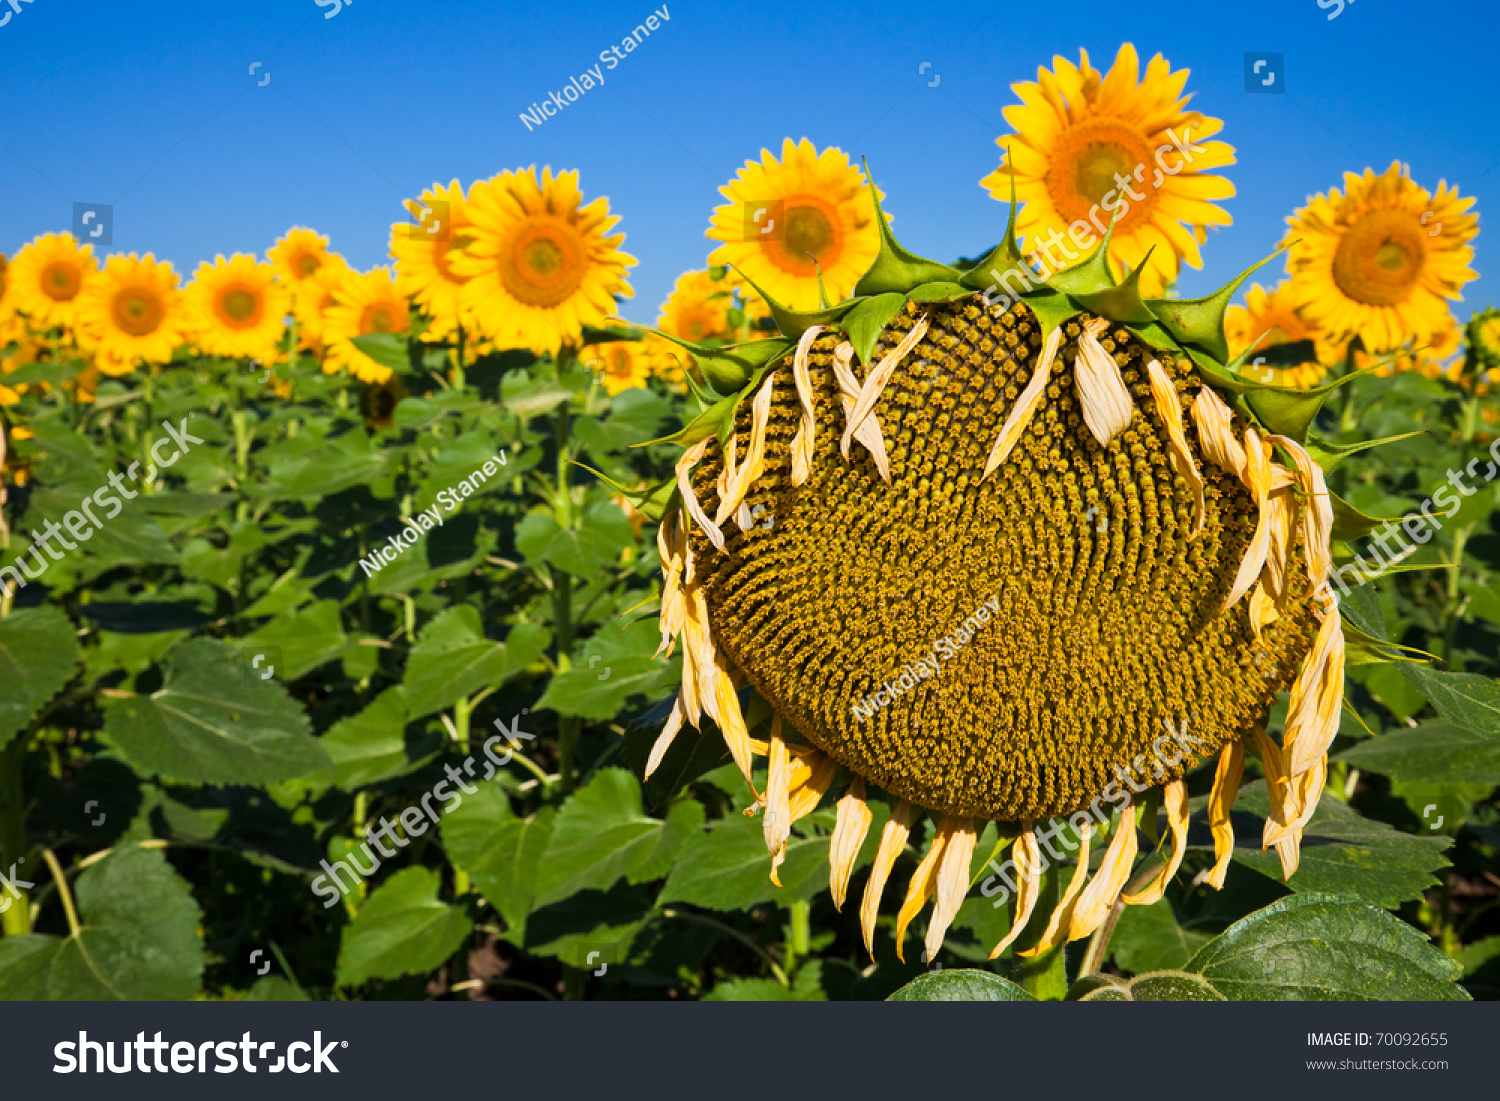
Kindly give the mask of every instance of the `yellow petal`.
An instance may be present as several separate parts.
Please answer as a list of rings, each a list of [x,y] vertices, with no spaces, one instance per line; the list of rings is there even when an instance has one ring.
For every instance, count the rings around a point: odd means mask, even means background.
[[[704,457],[710,439],[704,439],[690,448],[680,457],[676,467],[678,487],[688,513],[719,551],[724,551],[724,536],[718,526],[709,519],[698,500],[692,486],[690,476],[691,469]]]
[[[1336,602],[1329,598],[1323,610],[1323,619],[1313,646],[1291,690],[1286,719],[1287,769],[1289,775],[1296,776],[1310,768],[1316,760],[1324,756],[1338,732],[1343,697],[1345,648],[1340,615]]]
[[[856,777],[845,796],[838,803],[835,827],[830,842],[830,889],[836,910],[841,910],[855,863],[873,820],[873,814],[865,798],[865,783],[862,777]]]
[[[1264,579],[1254,587],[1251,593],[1249,605],[1250,622],[1254,636],[1259,641],[1262,637],[1262,629],[1280,617],[1275,599],[1268,593]]]
[[[785,856],[786,843],[790,830],[790,816],[788,782],[789,756],[786,745],[782,738],[780,715],[774,717],[769,743],[769,760],[763,833],[767,849],[772,855],[771,881],[781,887],[777,871]]]
[[[1119,811],[1116,829],[1099,868],[1078,897],[1067,924],[1067,940],[1072,941],[1088,936],[1103,922],[1129,878],[1138,850],[1134,810],[1128,801]]]
[[[956,820],[944,819],[952,824],[936,873],[936,900],[924,943],[926,963],[935,960],[947,930],[966,897],[970,881],[970,867],[977,838],[973,820],[966,818]]]
[[[1331,536],[1333,517],[1331,499],[1322,470],[1302,446],[1285,436],[1271,435],[1270,440],[1285,450],[1294,460],[1297,470],[1298,486],[1305,499],[1302,522],[1310,582],[1309,593],[1325,583],[1331,568]]]
[[[1185,853],[1189,814],[1186,786],[1184,781],[1176,780],[1165,785],[1163,791],[1163,801],[1167,814],[1172,846],[1167,862],[1148,885],[1141,891],[1125,895],[1125,903],[1132,905],[1150,905],[1160,900],[1164,893],[1167,885],[1177,872]]]
[[[795,823],[816,809],[838,771],[838,764],[834,759],[816,751],[812,752],[798,763],[811,766],[806,769],[805,778],[794,773],[789,805],[791,823]]]
[[[723,461],[716,484],[716,491],[722,503],[730,495],[730,488],[738,471],[737,454],[738,443],[736,431],[731,431],[723,447]],[[716,516],[715,524],[723,524],[723,516]]]
[[[1245,435],[1246,462],[1243,480],[1251,492],[1258,513],[1257,526],[1244,555],[1235,581],[1223,607],[1228,609],[1247,593],[1260,576],[1270,549],[1271,524],[1268,503],[1271,475],[1269,454],[1253,428],[1246,428]]]
[[[936,830],[928,851],[912,875],[904,902],[897,915],[895,938],[898,959],[904,962],[903,945],[906,930],[934,892],[937,868],[948,840],[954,829],[954,821],[951,816],[944,816]]]
[[[1272,490],[1268,498],[1269,523],[1271,531],[1266,561],[1261,577],[1267,591],[1266,596],[1274,602],[1279,612],[1286,602],[1286,579],[1290,569],[1293,546],[1293,526],[1296,508],[1296,502],[1290,488],[1279,490],[1275,488],[1275,474],[1282,469],[1274,463]]]
[[[661,762],[683,724],[684,718],[684,711],[681,692],[679,692],[668,719],[650,752],[644,773],[645,778],[649,778],[659,766]]]
[[[1002,464],[1021,437],[1045,397],[1052,364],[1061,345],[1063,333],[1060,326],[1048,334],[1032,378],[1010,412],[985,464],[983,476],[987,477]]]
[[[1187,482],[1194,496],[1195,514],[1195,527],[1190,539],[1201,533],[1205,519],[1204,489],[1205,484],[1187,442],[1181,403],[1173,381],[1155,358],[1148,363],[1148,374],[1157,411],[1168,431],[1171,444],[1170,458],[1175,471]]]
[[[1262,851],[1276,844],[1291,831],[1289,808],[1290,779],[1285,769],[1284,756],[1280,747],[1260,726],[1252,728],[1251,734],[1261,761],[1267,784],[1269,808],[1263,831]]]
[[[1233,433],[1231,412],[1211,386],[1204,385],[1200,389],[1192,407],[1192,416],[1199,435],[1200,444],[1205,456],[1222,468],[1241,476],[1246,460],[1245,450]]]
[[[1223,887],[1234,849],[1234,835],[1231,819],[1231,813],[1241,781],[1245,752],[1243,740],[1236,739],[1225,744],[1219,757],[1208,807],[1208,819],[1214,842],[1215,862],[1206,881],[1217,890]]]
[[[895,809],[883,828],[879,845],[862,900],[860,914],[863,937],[868,954],[873,958],[873,938],[881,897],[894,862],[906,846],[910,831],[911,805],[903,800]]]
[[[1134,408],[1129,392],[1125,386],[1119,366],[1111,355],[1104,350],[1097,336],[1108,328],[1108,319],[1096,318],[1084,326],[1078,341],[1074,368],[1076,384],[1084,419],[1091,432],[1101,445],[1107,445],[1129,426]]]
[[[836,378],[841,390],[841,403],[846,419],[851,415],[859,392],[859,384],[850,366],[853,356],[852,344],[844,342],[835,349],[833,364]],[[880,425],[876,416],[872,413],[855,433],[855,438],[870,452],[883,479],[888,485],[891,479],[889,464]]]
[[[880,360],[873,370],[867,375],[852,412],[848,416],[840,447],[841,454],[846,460],[849,456],[849,448],[857,430],[873,410],[894,370],[925,334],[929,325],[929,318],[924,314],[915,323],[895,348]]]
[[[754,787],[751,775],[752,754],[748,732],[739,705],[737,694],[724,660],[715,647],[714,654],[712,707],[707,709],[718,725],[733,758],[754,793]]]
[[[1091,821],[1086,821],[1081,832],[1080,850],[1073,874],[1050,918],[1042,937],[1034,947],[1016,953],[1020,957],[1029,958],[1056,947],[1064,942],[1066,932],[1071,922],[1074,903],[1088,876],[1088,864],[1092,829]]]
[[[751,438],[744,462],[735,473],[730,485],[727,498],[721,499],[716,522],[721,524],[738,510],[756,481],[765,471],[764,461],[768,421],[777,378],[776,372],[771,372],[765,379],[752,402],[752,427]]]
[[[824,326],[815,325],[804,331],[798,343],[793,364],[794,379],[801,407],[801,415],[798,428],[791,447],[792,463],[791,481],[793,486],[802,486],[810,476],[816,433],[814,393],[808,363],[812,345],[819,335],[826,330]]]
[[[1022,820],[1022,830],[1013,845],[1011,859],[1016,864],[1019,875],[1017,887],[1015,910],[1011,928],[990,954],[989,958],[996,958],[1014,943],[1026,926],[1032,914],[1038,897],[1043,865],[1034,831],[1034,823],[1030,820]]]

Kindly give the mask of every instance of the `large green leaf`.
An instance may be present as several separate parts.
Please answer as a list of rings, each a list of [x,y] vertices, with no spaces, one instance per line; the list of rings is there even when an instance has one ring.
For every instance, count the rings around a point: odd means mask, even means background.
[[[1369,1000],[1469,1000],[1457,983],[1462,966],[1435,949],[1424,934],[1367,902],[1328,895],[1301,894],[1286,897],[1239,921],[1200,950],[1184,969],[1200,976],[1230,1000],[1360,1001]]]
[[[1419,897],[1438,881],[1434,873],[1447,866],[1445,851],[1451,840],[1444,837],[1420,837],[1403,833],[1384,823],[1361,817],[1338,799],[1325,795],[1304,830],[1298,870],[1286,884],[1297,893],[1325,892],[1357,897],[1391,909]],[[1235,860],[1271,878],[1281,879],[1281,863],[1275,851],[1260,851],[1261,824],[1237,813]],[[1245,785],[1238,798],[1237,809],[1250,811],[1264,819],[1268,809],[1265,785],[1260,781]]]
[[[444,903],[438,896],[442,878],[437,871],[423,867],[410,867],[395,873],[372,892],[353,922],[342,930],[337,966],[337,983],[354,987],[372,978],[395,978],[408,974],[424,974],[437,968],[457,950],[473,926],[464,909]]]
[[[1377,737],[1368,739],[1341,753],[1335,758],[1358,768],[1379,773],[1397,780],[1442,783],[1500,784],[1500,740],[1440,722],[1430,722],[1415,728],[1398,728]]]
[[[664,694],[678,676],[673,663],[652,656],[660,642],[660,631],[654,620],[639,620],[622,629],[613,623],[602,629],[585,643],[582,656],[574,667],[553,677],[536,707],[552,709],[562,714],[600,720],[610,719],[621,712],[630,697],[640,695],[655,697]]]
[[[980,1001],[1029,1002],[1037,1000],[1020,986],[993,973],[972,969],[952,969],[923,974],[890,995],[887,1001]]]
[[[51,605],[13,611],[10,616],[0,619],[0,748],[26,726],[43,706],[72,679],[81,655],[73,624],[63,612]],[[8,583],[0,578],[0,586]]]
[[[126,843],[80,874],[73,888],[81,927],[77,934],[64,937],[32,935],[0,937],[0,1000],[189,1000],[197,996],[204,965],[203,949],[198,930],[202,917],[187,885],[168,864],[161,852]]]
[[[346,647],[347,637],[343,629],[338,601],[324,599],[297,612],[279,616],[247,637],[242,648],[253,655],[259,648],[274,647],[279,653],[279,665],[273,675],[288,683],[341,656]]]
[[[512,811],[507,793],[496,783],[479,785],[478,793],[464,796],[463,802],[445,815],[441,826],[444,849],[453,864],[467,872],[482,895],[499,911],[518,942],[534,899],[537,873],[550,836],[555,811],[546,807],[530,818],[518,818]]]
[[[589,508],[576,528],[563,529],[549,512],[533,512],[516,527],[515,545],[533,566],[553,565],[574,576],[591,578],[617,559],[621,551],[634,543],[634,535],[628,520],[617,506],[609,502],[599,502]]]
[[[447,608],[426,625],[410,653],[405,674],[408,722],[440,710],[485,688],[497,686],[533,662],[551,642],[550,632],[536,624],[522,623],[513,627],[504,644],[484,637],[477,608],[466,604]]]
[[[1210,938],[1207,934],[1190,930],[1180,925],[1174,913],[1170,900],[1164,898],[1149,906],[1128,906],[1123,909],[1109,943],[1110,955],[1121,969],[1137,974],[1179,968]]]
[[[360,712],[338,722],[319,739],[334,765],[337,787],[349,791],[407,773],[438,748],[438,744],[422,745],[416,758],[409,753],[405,731],[407,718],[404,686],[396,685],[387,689]]]
[[[1500,740],[1500,684],[1478,674],[1443,672],[1424,665],[1402,664],[1402,672],[1423,694],[1443,718],[1453,725],[1464,728],[1491,740]]]
[[[172,652],[162,687],[151,694],[105,700],[103,737],[142,775],[191,784],[259,784],[295,778],[332,769],[330,761],[317,740],[310,735],[306,713],[275,680],[264,680],[235,647],[215,639],[192,639]]]
[[[710,824],[683,848],[660,895],[660,902],[682,901],[717,910],[742,910],[771,900],[785,906],[795,899],[809,898],[828,885],[828,838],[793,835],[787,845],[786,860],[778,872],[783,885],[779,890],[769,879],[771,864],[766,848],[761,820],[734,813]]]
[[[639,780],[625,769],[604,769],[563,804],[554,821],[550,840],[539,870],[536,887],[537,904],[544,905],[586,890],[606,891],[622,877],[634,885],[666,876],[679,849],[704,824],[704,806],[691,799],[675,804],[664,822],[644,814]]]

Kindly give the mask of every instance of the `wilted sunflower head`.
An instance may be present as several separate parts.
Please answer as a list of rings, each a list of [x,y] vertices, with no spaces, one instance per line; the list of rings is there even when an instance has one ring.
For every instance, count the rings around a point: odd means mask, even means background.
[[[1015,920],[997,955],[1022,933],[1039,893],[1038,821],[1068,814],[1083,845],[1076,871],[1032,954],[1093,932],[1114,903],[1158,900],[1185,853],[1188,810],[1184,774],[1203,760],[1219,760],[1209,811],[1217,858],[1209,882],[1221,887],[1234,846],[1228,816],[1249,742],[1260,757],[1274,795],[1264,843],[1277,846],[1288,876],[1320,790],[1342,698],[1343,634],[1328,580],[1333,499],[1303,439],[1323,394],[1264,388],[1230,366],[1222,317],[1245,274],[1206,300],[1142,300],[1138,273],[1117,285],[1106,262],[1109,239],[1079,265],[996,300],[991,271],[1021,266],[1013,214],[1004,242],[968,272],[913,256],[892,238],[875,201],[882,250],[848,301],[802,314],[768,299],[782,336],[729,348],[688,347],[722,398],[681,431],[675,501],[661,524],[663,650],[683,646],[683,687],[648,767],[656,766],[682,724],[713,718],[754,792],[753,756],[766,755],[765,828],[774,879],[792,823],[813,810],[843,767],[853,776],[831,843],[831,891],[840,905],[871,817],[868,786],[879,785],[894,801],[860,911],[868,947],[885,882],[921,807],[940,817],[931,848],[913,876],[897,921],[897,943],[926,900],[937,897],[926,946],[931,959],[967,891],[975,842],[987,819],[1011,823],[1020,878]],[[1170,851],[1127,891],[1137,854],[1135,808],[1155,788],[1169,816]],[[737,695],[742,684],[769,704],[770,730],[753,738]],[[1278,745],[1261,727],[1276,692],[1292,689],[1284,740]],[[1089,879],[1090,835],[1109,834],[1104,860]]]

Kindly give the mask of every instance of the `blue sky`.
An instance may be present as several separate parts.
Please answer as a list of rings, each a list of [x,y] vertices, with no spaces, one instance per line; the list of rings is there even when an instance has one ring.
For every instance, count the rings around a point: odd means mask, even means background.
[[[8,253],[38,233],[70,227],[73,201],[114,204],[113,251],[154,251],[184,274],[217,252],[263,252],[290,224],[314,225],[360,269],[384,262],[390,222],[404,216],[399,202],[437,180],[470,180],[530,164],[579,169],[586,198],[607,195],[638,264],[625,316],[649,322],[680,271],[702,266],[710,244],[703,235],[718,189],[746,159],[792,135],[868,157],[904,244],[945,261],[994,243],[1006,213],[977,183],[995,166],[1011,84],[1083,46],[1103,70],[1123,40],[1189,70],[1195,108],[1226,121],[1222,137],[1237,148],[1232,226],[1210,234],[1203,272],[1185,271],[1181,293],[1206,293],[1273,249],[1290,211],[1352,170],[1404,160],[1424,186],[1456,182],[1485,218],[1500,204],[1500,140],[1492,61],[1500,10],[1493,0],[1411,3],[1352,0],[1331,20],[1336,0],[1165,0],[1149,5],[1112,3],[724,4],[668,0],[669,21],[579,100],[532,132],[518,118],[663,5],[646,0],[561,5],[378,0],[323,0],[23,0],[17,13],[0,0],[0,84],[6,111],[0,131],[0,250]],[[1500,295],[1492,233],[1482,233],[1460,318]],[[1246,51],[1283,53],[1285,94],[1247,94],[1243,73]]]

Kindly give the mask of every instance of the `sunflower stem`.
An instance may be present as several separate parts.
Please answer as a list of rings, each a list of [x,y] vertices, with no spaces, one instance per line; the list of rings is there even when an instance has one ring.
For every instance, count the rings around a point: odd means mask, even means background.
[[[574,639],[574,627],[572,614],[573,578],[557,566],[549,564],[552,586],[555,636],[555,663],[559,672],[565,672],[571,668],[571,651]],[[556,462],[556,519],[560,528],[567,531],[572,525],[572,508],[568,438],[570,415],[568,401],[563,401],[558,407],[554,417],[554,442]],[[574,785],[574,762],[579,734],[579,719],[575,716],[562,715],[558,721],[559,752],[558,769],[562,793],[566,795],[572,792]],[[559,357],[557,363],[559,375],[571,356],[565,351]]]

